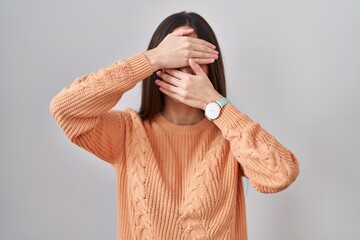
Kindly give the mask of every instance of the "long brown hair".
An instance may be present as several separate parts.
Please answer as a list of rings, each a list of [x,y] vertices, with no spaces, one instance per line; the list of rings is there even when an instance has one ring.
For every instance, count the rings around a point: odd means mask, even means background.
[[[155,31],[148,46],[148,50],[152,49],[158,46],[163,39],[176,28],[182,26],[189,26],[194,29],[199,39],[205,40],[216,46],[216,50],[219,52],[218,59],[213,63],[208,65],[208,76],[214,87],[222,96],[226,97],[226,86],[224,69],[220,47],[214,32],[205,19],[197,13],[189,12],[180,12],[169,16],[161,22]],[[164,109],[164,94],[159,89],[159,88],[155,83],[157,76],[155,73],[142,81],[142,99],[139,114],[143,120],[149,119]]]

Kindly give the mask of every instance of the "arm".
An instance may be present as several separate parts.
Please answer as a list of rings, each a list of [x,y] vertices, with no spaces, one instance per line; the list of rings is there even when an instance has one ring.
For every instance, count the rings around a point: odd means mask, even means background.
[[[119,61],[106,68],[101,69],[88,75],[77,78],[70,86],[65,88],[51,100],[50,109],[52,114],[68,138],[74,143],[93,153],[103,160],[113,163],[115,158],[124,139],[124,133],[125,117],[123,112],[109,110],[114,107],[124,93],[135,86],[137,82],[152,74],[152,70],[147,60],[143,54],[138,54],[131,58]]]
[[[296,158],[289,150],[284,147],[271,135],[262,128],[259,124],[254,122],[248,117],[235,108],[230,102],[222,110],[221,114],[214,122],[219,128],[224,136],[230,143],[231,151],[241,166],[244,174],[249,178],[255,188],[260,191],[266,193],[278,192],[290,185],[296,178],[299,172],[299,166]],[[167,70],[164,72],[158,72],[160,79],[156,81],[163,93],[184,103],[192,107],[204,110],[206,103],[219,99],[222,97],[213,87],[205,72],[194,61],[190,60],[189,63],[193,70],[195,75],[182,72],[175,70]]]
[[[82,147],[108,162],[113,163],[120,151],[119,147],[123,146],[125,134],[126,117],[123,112],[115,111],[110,111],[120,99],[123,93],[134,87],[137,83],[150,75],[155,71],[162,68],[176,68],[186,65],[190,57],[196,58],[199,62],[206,63],[211,63],[216,59],[218,54],[213,45],[200,39],[196,39],[184,36],[178,33],[171,33],[155,48],[126,60],[119,61],[106,68],[94,72],[88,75],[77,78],[73,84],[63,90],[51,100],[50,109],[52,114],[61,127],[68,138],[74,143]],[[192,29],[183,31],[183,34],[189,34],[194,31]]]
[[[298,162],[295,156],[257,123],[253,122],[249,117],[237,110],[233,104],[230,103],[223,108],[220,117],[213,122],[219,127],[225,138],[230,142],[231,151],[240,164],[242,168],[244,175],[248,177],[255,189],[264,193],[271,193],[278,192],[286,188],[295,180],[299,173],[299,167]]]

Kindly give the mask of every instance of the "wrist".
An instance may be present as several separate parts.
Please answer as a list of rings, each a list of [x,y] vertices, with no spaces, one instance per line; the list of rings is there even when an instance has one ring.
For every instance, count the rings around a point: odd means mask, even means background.
[[[214,102],[224,97],[216,91],[212,92],[214,93],[208,95],[208,96],[205,100],[204,105],[203,103],[203,108],[201,109],[205,110],[207,104],[211,102]]]
[[[156,55],[156,51],[155,49],[151,49],[143,53],[147,59],[153,71],[154,72],[155,72],[160,69],[158,60],[157,59]]]
[[[205,112],[205,116],[211,121],[217,119],[221,114],[223,107],[229,103],[229,100],[227,98],[223,97],[213,102],[211,102],[206,105]]]

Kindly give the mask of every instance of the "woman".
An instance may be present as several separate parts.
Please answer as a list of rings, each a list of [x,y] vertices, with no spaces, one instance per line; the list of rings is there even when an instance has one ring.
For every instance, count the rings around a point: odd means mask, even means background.
[[[168,17],[159,25],[152,38],[147,51],[127,59],[118,61],[108,67],[76,79],[74,83],[60,92],[51,102],[51,112],[69,139],[74,143],[113,165],[117,178],[118,239],[247,239],[244,196],[241,176],[247,177],[257,190],[264,193],[273,193],[283,190],[295,180],[299,171],[297,159],[271,135],[234,106],[226,97],[225,78],[220,49],[214,33],[206,21],[196,13],[181,12]],[[130,109],[125,111],[111,110],[125,93],[143,80],[142,104],[139,113]]]

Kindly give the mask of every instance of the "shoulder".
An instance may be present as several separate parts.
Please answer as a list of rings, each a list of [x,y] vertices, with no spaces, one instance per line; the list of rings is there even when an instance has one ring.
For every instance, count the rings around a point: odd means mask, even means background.
[[[122,112],[125,122],[125,124],[129,127],[142,127],[144,123],[139,114],[139,113],[134,110],[135,109],[128,108]]]
[[[114,121],[122,125],[125,125],[126,127],[130,127],[134,125],[139,125],[137,126],[143,125],[143,121],[138,113],[134,110],[129,108],[130,109],[123,110],[125,111],[114,109],[110,110],[101,117],[110,118]]]

